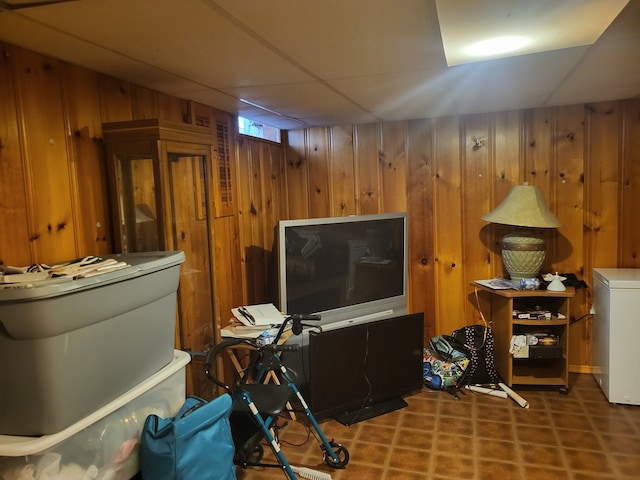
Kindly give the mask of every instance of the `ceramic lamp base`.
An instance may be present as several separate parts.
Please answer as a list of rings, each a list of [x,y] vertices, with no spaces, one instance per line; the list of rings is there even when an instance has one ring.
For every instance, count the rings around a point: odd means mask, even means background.
[[[519,281],[523,278],[533,278],[538,276],[545,258],[546,252],[546,243],[544,238],[539,234],[527,231],[517,230],[518,231],[504,235],[502,243],[502,253],[503,263],[512,281]]]

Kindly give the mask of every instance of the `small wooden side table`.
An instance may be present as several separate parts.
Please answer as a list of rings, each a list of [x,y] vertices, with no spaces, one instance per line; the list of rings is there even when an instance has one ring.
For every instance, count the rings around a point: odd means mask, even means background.
[[[495,365],[507,385],[543,385],[560,386],[560,393],[568,393],[568,371],[570,300],[575,294],[574,287],[567,287],[566,291],[561,292],[541,290],[494,289],[473,281],[472,285],[480,291],[487,292],[490,296],[491,311],[490,315],[495,341]],[[557,338],[561,353],[546,357],[543,349],[537,349],[543,355],[527,358],[516,358],[509,352],[513,335],[531,333],[536,332],[548,332]],[[536,309],[537,306],[553,313],[550,320],[518,318],[514,312]]]

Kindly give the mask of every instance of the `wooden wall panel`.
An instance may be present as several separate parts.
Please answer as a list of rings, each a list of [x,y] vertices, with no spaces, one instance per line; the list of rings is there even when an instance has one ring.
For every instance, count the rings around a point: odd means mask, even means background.
[[[492,210],[491,198],[485,193],[491,191],[493,181],[491,177],[492,170],[490,160],[494,147],[491,134],[492,126],[489,115],[472,115],[464,119],[462,173],[463,230],[464,234],[463,243],[465,263],[465,283],[469,284],[473,280],[492,277],[489,249],[481,242],[480,234],[486,223],[481,217]]]
[[[239,181],[239,185],[236,203],[238,212],[238,227],[240,250],[240,266],[242,270],[241,274],[243,279],[248,272],[247,261],[247,253],[244,247],[251,238],[251,224],[250,220],[251,204],[250,190],[247,186],[246,179],[251,177],[249,149],[249,143],[245,141],[243,136],[236,141],[236,165],[235,174]],[[244,281],[240,285],[243,298],[247,298],[247,288]]]
[[[640,230],[638,226],[638,205],[640,205],[640,133],[640,99],[636,98],[625,103],[623,110],[622,126],[623,124],[622,143],[623,154],[622,161],[622,201],[620,225],[620,254],[619,263],[622,268],[640,268]]]
[[[307,130],[298,130],[296,131],[285,132],[283,139],[285,151],[286,167],[287,203],[288,217],[292,219],[307,218],[310,216],[309,204],[310,190],[309,182],[308,163],[306,155],[307,143]]]
[[[553,207],[550,196],[552,180],[552,161],[553,157],[552,128],[552,109],[542,108],[526,111],[525,134],[524,141],[526,146],[525,153],[525,176],[524,180],[532,184],[540,187],[553,212]]]
[[[100,102],[100,117],[102,123],[133,120],[133,110],[131,98],[131,87],[129,83],[104,75],[99,75],[98,78]]]
[[[20,122],[23,128],[22,140],[25,170],[27,181],[27,195],[31,245],[34,258],[46,263],[60,262],[75,258],[77,253],[72,195],[73,191],[68,160],[69,155],[63,109],[59,62],[25,50],[15,50],[14,58],[15,76],[18,95]]]
[[[262,174],[261,180],[263,212],[263,225],[261,231],[260,245],[266,252],[271,251],[273,235],[270,233],[280,217],[277,213],[278,198],[274,189],[275,179],[278,175],[278,163],[274,164],[272,155],[273,151],[270,143],[257,140],[252,140],[257,144],[260,164],[260,170]]]
[[[494,147],[491,135],[491,124],[489,115],[474,115],[463,118],[462,144],[462,192],[463,226],[462,230],[464,267],[464,282],[465,292],[470,301],[464,302],[464,318],[467,323],[477,323],[481,321],[479,308],[476,304],[471,283],[477,279],[493,278],[490,251],[483,234],[483,228],[487,223],[480,218],[491,210],[491,198],[485,193],[492,190],[491,166],[490,159]]]
[[[278,253],[275,247],[276,226],[280,220],[288,218],[287,213],[286,179],[283,149],[280,145],[269,143],[263,143],[265,154],[263,171],[265,172],[265,190],[269,192],[268,205],[266,216],[264,239],[264,248],[266,252],[267,262],[264,266],[264,274],[267,286],[266,297],[257,300],[272,302],[278,305],[278,278],[277,271]]]
[[[490,212],[502,202],[513,185],[522,184],[525,176],[524,157],[524,147],[522,119],[523,115],[519,112],[500,112],[492,115],[493,133],[488,143],[492,148],[491,157],[491,174],[493,180],[490,185],[489,196],[491,200],[486,209],[485,214]],[[481,238],[489,249],[490,260],[492,267],[490,277],[507,275],[503,266],[501,258],[501,239],[509,231],[509,227],[488,223],[481,229]]]
[[[276,269],[277,257],[277,250],[274,250],[274,240],[276,233],[276,227],[279,221],[286,218],[286,210],[282,208],[286,203],[286,198],[283,194],[286,190],[285,183],[283,150],[280,145],[258,140],[250,140],[259,143],[263,176],[262,180],[264,196],[264,213],[262,237],[260,247],[264,253],[264,263],[260,272],[264,286],[260,296],[253,299],[255,304],[266,301],[277,303],[277,273]]]
[[[337,126],[330,129],[331,141],[330,163],[331,177],[331,207],[330,216],[339,216],[354,215],[356,212],[356,200],[355,187],[357,183],[357,178],[354,171],[353,126]]]
[[[357,196],[356,201],[356,212],[360,214],[368,214],[379,213],[381,208],[381,175],[378,166],[378,158],[380,154],[379,124],[363,124],[361,125],[356,125],[354,138],[355,144],[355,175],[358,180],[356,187]]]
[[[111,252],[111,220],[108,216],[108,206],[107,177],[105,169],[103,145],[100,141],[102,134],[102,126],[99,118],[95,113],[100,111],[97,74],[88,70],[67,64],[64,68],[64,97],[68,120],[68,127],[73,177],[75,183],[74,190],[77,194],[74,199],[77,204],[79,230],[78,256],[95,255],[103,255]]]
[[[584,261],[583,278],[592,288],[592,268],[597,267],[615,267],[619,256],[618,241],[619,222],[620,174],[621,149],[620,145],[621,115],[621,106],[619,102],[605,102],[586,106],[585,111],[585,131],[584,220],[584,250],[582,256]],[[588,365],[592,365],[593,353],[592,341],[593,319],[587,313],[592,304],[592,290],[588,289],[581,295],[586,298],[581,306],[585,314],[580,320],[583,326],[582,331],[571,336],[571,352],[579,351],[584,353],[584,361]],[[573,302],[574,309],[578,309],[579,302]],[[584,344],[576,344],[577,339]],[[586,366],[578,365],[584,370]]]
[[[407,160],[406,156],[407,144],[407,122],[385,122],[382,126],[382,147],[379,160],[379,166],[382,185],[382,212],[399,212],[406,211],[407,207],[407,192],[406,188],[407,176]]]
[[[249,166],[251,170],[251,176],[245,180],[250,182],[251,196],[251,243],[244,246],[248,249],[247,258],[247,280],[249,284],[247,288],[248,293],[249,303],[258,303],[256,299],[264,298],[266,291],[264,268],[267,260],[264,243],[264,233],[267,227],[265,215],[266,209],[266,200],[264,176],[265,177],[262,144],[249,141]]]
[[[273,244],[273,229],[269,229],[270,225],[275,227],[279,220],[288,218],[286,189],[286,167],[285,165],[282,146],[278,144],[265,143],[265,154],[269,156],[265,160],[266,164],[264,170],[267,174],[268,191],[269,189],[267,231],[265,234],[265,245],[269,246]]]
[[[271,277],[273,270],[272,262],[276,260],[272,255],[274,229],[279,220],[286,218],[286,197],[284,193],[285,167],[283,151],[281,147],[270,143],[241,136],[238,142],[238,159],[239,196],[240,241],[243,271],[241,280],[245,299],[244,303],[261,303],[275,300],[275,279]]]
[[[584,187],[584,108],[580,106],[572,106],[554,110],[553,177],[553,187],[549,200],[554,206],[554,213],[562,224],[555,235],[554,244],[548,246],[548,251],[554,260],[550,265],[551,271],[572,272],[583,272],[583,259],[572,255],[572,249],[583,251]]]
[[[530,110],[526,115],[524,141],[526,146],[524,164],[525,173],[524,180],[530,184],[540,187],[544,198],[550,210],[555,213],[555,206],[553,192],[553,153],[552,130],[552,109],[543,109]],[[543,230],[547,242],[548,254],[542,268],[544,272],[551,270],[550,264],[553,257],[552,252],[555,244],[553,239],[556,232],[552,230]]]
[[[572,255],[574,251],[584,252],[584,235],[583,231],[584,213],[584,136],[585,113],[583,106],[572,106],[554,110],[553,141],[554,156],[553,173],[553,202],[556,216],[563,225],[556,230],[553,244],[548,246],[550,272],[575,273],[582,275],[584,267],[584,258],[579,255]],[[576,368],[581,365],[591,364],[588,342],[591,334],[590,323],[586,321],[585,300],[586,292],[579,288],[572,302],[572,317],[577,320],[571,324],[569,339],[569,363]]]
[[[329,158],[329,154],[331,146],[329,142],[328,129],[323,127],[308,129],[308,139],[309,145],[307,152],[309,195],[308,199],[309,203],[309,218],[317,218],[330,216],[331,211],[330,196],[331,191],[330,186],[332,181]]]
[[[434,259],[435,255],[434,240],[434,169],[433,146],[433,124],[431,120],[415,120],[408,123],[409,142],[407,152],[407,194],[408,212],[409,273],[409,311],[414,312],[425,312],[425,341],[435,335],[436,301],[436,293],[434,279]]]
[[[619,253],[618,243],[619,217],[619,205],[621,185],[620,161],[622,152],[619,138],[622,120],[621,104],[617,102],[606,102],[586,106],[586,136],[585,181],[585,211],[584,215],[585,237],[585,251],[583,256],[585,260],[584,278],[590,284],[592,276],[590,271],[595,267],[611,268],[616,266]]]
[[[436,332],[450,332],[468,323],[464,316],[467,287],[464,283],[462,213],[462,176],[460,147],[461,137],[458,117],[436,118],[435,151],[434,162],[436,174],[436,179],[434,196],[435,226],[434,230],[436,253],[435,263],[436,304],[437,311]]]
[[[242,137],[237,141],[237,177],[240,181],[237,200],[238,204],[241,253],[244,283],[242,283],[243,295],[247,299],[256,297],[253,279],[260,266],[255,263],[255,253],[252,248],[256,243],[260,233],[255,230],[255,218],[258,214],[258,209],[254,203],[255,193],[256,174],[253,164],[253,143]]]
[[[130,87],[132,107],[132,112],[133,120],[152,119],[159,118],[158,97],[158,93],[147,88],[135,85],[131,85]]]
[[[189,109],[188,102],[179,98],[158,92],[157,94],[158,98],[158,117],[167,120],[175,122],[182,122],[187,123]]]
[[[240,235],[238,229],[238,225],[234,217],[227,216],[214,218],[212,227],[215,232],[213,241],[214,251],[215,300],[214,302],[216,326],[221,328],[227,325],[232,318],[231,309],[247,303],[242,288],[237,288],[243,284],[241,260]],[[218,333],[214,329],[214,334]],[[221,340],[216,337],[216,341]]]
[[[24,165],[21,161],[22,155],[18,117],[18,111],[14,86],[13,50],[7,45],[0,43],[0,111],[0,217],[4,225],[0,230],[0,265],[12,265],[17,266],[28,265],[35,262],[30,247],[27,208],[28,197],[25,188],[25,176]]]

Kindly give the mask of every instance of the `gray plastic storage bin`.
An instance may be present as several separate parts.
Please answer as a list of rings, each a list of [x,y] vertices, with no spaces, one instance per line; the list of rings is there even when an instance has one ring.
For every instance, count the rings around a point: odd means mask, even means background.
[[[61,430],[110,402],[171,362],[173,357],[177,290],[179,281],[180,264],[185,260],[183,251],[132,253],[106,256],[125,262],[131,266],[110,273],[64,282],[26,288],[0,290],[0,434],[30,436],[51,434]]]

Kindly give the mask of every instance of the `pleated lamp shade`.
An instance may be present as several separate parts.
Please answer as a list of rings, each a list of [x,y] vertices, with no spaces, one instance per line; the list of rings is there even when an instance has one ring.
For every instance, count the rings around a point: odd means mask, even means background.
[[[543,228],[556,228],[562,225],[548,208],[539,187],[526,184],[513,186],[508,194],[499,206],[491,212],[482,217],[483,220],[499,224],[512,225],[518,227],[515,232],[504,235],[502,243],[502,256],[504,265],[512,280],[517,281],[523,278],[535,278],[539,273],[546,255],[546,243],[544,238],[536,229]]]

